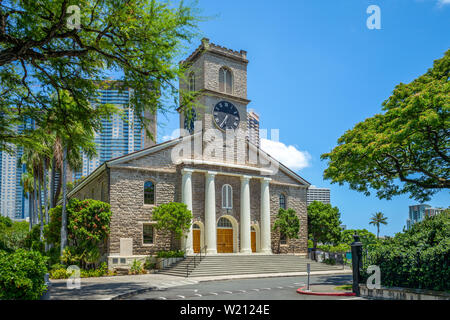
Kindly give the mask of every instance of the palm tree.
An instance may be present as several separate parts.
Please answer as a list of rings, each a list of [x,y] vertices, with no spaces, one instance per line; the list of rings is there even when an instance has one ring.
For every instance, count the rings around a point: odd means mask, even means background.
[[[22,174],[21,181],[25,195],[29,202],[29,217],[30,231],[33,226],[33,219],[32,221],[33,213],[33,202],[34,194],[33,196],[34,189],[33,184],[34,186],[34,179],[33,175],[29,172],[26,172]]]
[[[380,224],[388,225],[387,224],[387,219],[382,212],[375,212],[371,218],[371,222],[370,220],[369,224],[378,226],[377,227],[377,239],[379,238],[379,234]]]

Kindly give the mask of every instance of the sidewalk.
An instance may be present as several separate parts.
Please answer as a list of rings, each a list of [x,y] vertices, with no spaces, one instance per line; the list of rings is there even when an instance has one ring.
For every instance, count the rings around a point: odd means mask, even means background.
[[[244,275],[215,276],[207,277],[195,277],[185,278],[160,274],[133,275],[93,278],[81,278],[81,289],[67,289],[67,280],[51,280],[52,285],[50,293],[52,300],[109,300],[128,297],[134,294],[152,290],[160,290],[170,287],[181,286],[201,282],[221,280],[246,279],[258,278],[281,277],[306,276],[307,272],[297,272],[293,273],[248,274]],[[323,271],[311,272],[311,276],[339,274],[352,274],[350,269],[341,270]]]

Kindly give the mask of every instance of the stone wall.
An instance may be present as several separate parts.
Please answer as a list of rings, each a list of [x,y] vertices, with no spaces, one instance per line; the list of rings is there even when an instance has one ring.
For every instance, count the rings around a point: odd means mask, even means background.
[[[177,194],[179,194],[176,186],[181,184],[180,175],[175,172],[173,173],[142,171],[127,169],[120,169],[116,168],[111,170],[111,186],[110,190],[111,196],[111,209],[113,214],[111,221],[111,231],[109,245],[109,254],[118,254],[120,251],[120,238],[133,238],[133,255],[149,255],[161,250],[170,250],[171,242],[171,238],[170,233],[154,230],[154,244],[143,244],[143,224],[152,224],[152,212],[154,207],[161,204],[175,201],[179,201]],[[149,180],[155,184],[155,205],[144,205],[144,183]],[[179,247],[179,242],[174,242],[175,248]]]

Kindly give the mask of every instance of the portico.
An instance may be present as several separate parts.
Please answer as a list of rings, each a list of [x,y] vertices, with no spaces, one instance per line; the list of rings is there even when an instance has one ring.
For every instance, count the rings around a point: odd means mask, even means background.
[[[218,254],[218,219],[216,215],[216,176],[228,176],[240,178],[240,202],[239,223],[234,219],[233,224],[239,224],[237,228],[230,228],[232,233],[230,245],[234,248],[232,252],[244,254],[253,254],[252,246],[256,247],[255,242],[259,243],[257,253],[271,254],[270,205],[270,197],[269,186],[271,179],[265,177],[225,172],[212,171],[194,168],[184,168],[181,170],[182,176],[182,202],[186,204],[188,209],[192,211],[192,176],[194,173],[203,175],[205,183],[204,220],[203,234],[199,236],[205,238],[203,242],[206,247],[206,254]],[[257,217],[260,226],[258,232],[254,234],[252,239],[252,228],[250,198],[250,182],[253,178],[260,181],[261,188],[260,205],[260,211]],[[192,227],[183,238],[182,246],[188,255],[194,254],[193,237],[193,232]],[[225,239],[222,235],[225,232],[221,232],[220,239]],[[256,235],[260,238],[255,240]],[[236,242],[239,238],[239,244]]]

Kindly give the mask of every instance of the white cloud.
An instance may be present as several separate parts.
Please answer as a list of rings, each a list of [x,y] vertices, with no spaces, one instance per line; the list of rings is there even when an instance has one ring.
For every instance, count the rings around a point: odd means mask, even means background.
[[[306,151],[300,151],[295,147],[291,145],[287,146],[281,142],[274,141],[266,139],[261,139],[261,147],[262,149],[284,165],[293,170],[300,170],[306,167],[310,166],[311,155]]]
[[[439,4],[442,5],[450,4],[450,0],[439,0]]]
[[[173,140],[180,137],[180,129],[176,129],[169,135],[165,135],[162,137],[162,141],[160,142],[165,142],[171,140]]]

